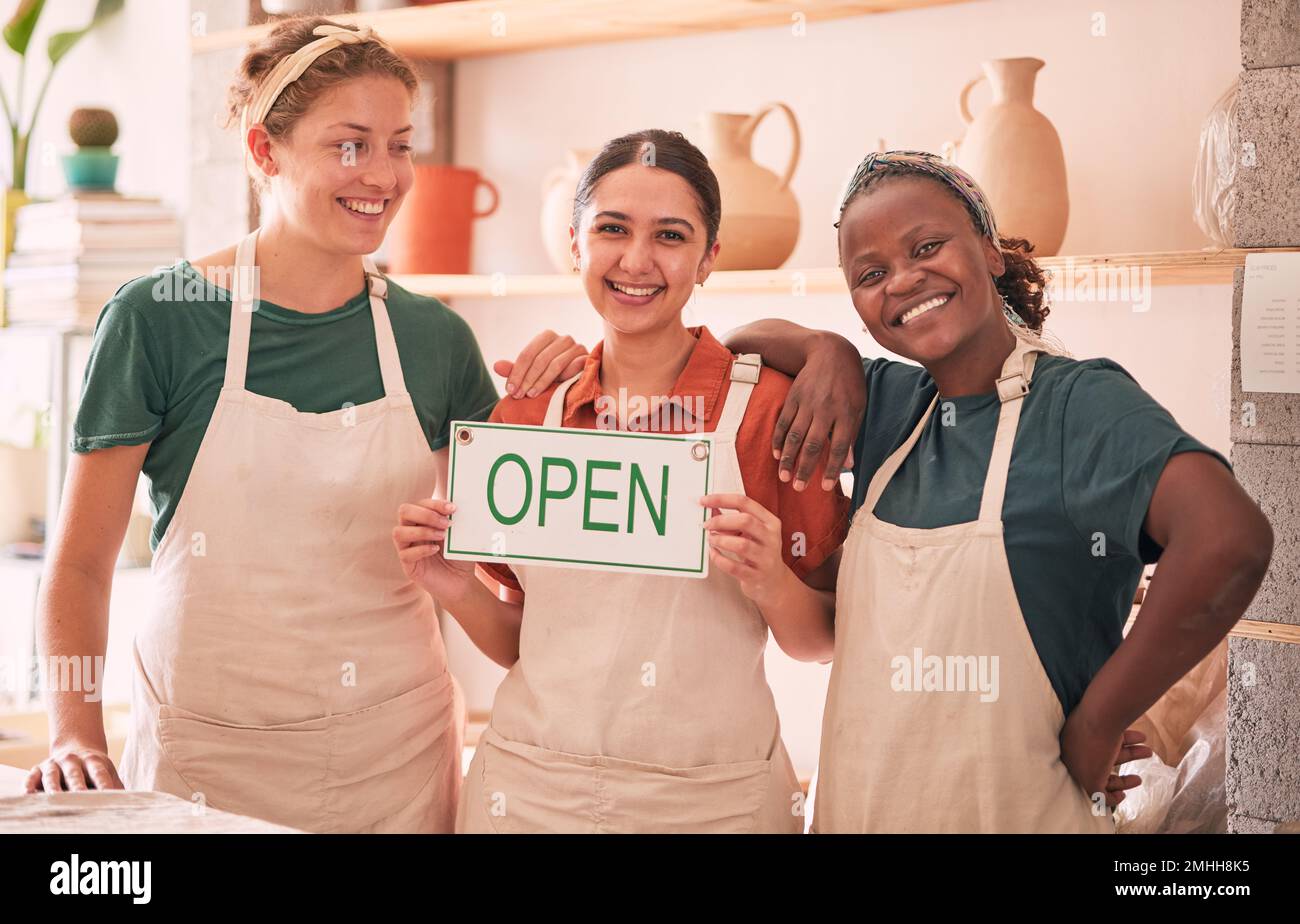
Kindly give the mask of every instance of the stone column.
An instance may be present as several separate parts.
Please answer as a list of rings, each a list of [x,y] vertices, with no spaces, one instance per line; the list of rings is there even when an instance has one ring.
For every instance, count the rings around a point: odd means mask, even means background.
[[[1238,247],[1300,246],[1300,53],[1300,0],[1242,0],[1242,66],[1238,100],[1239,164],[1233,240]],[[1300,645],[1281,641],[1232,638],[1229,653],[1227,795],[1230,831],[1241,833],[1271,832],[1278,824],[1300,820]],[[1244,270],[1237,270],[1234,281],[1231,457],[1238,479],[1267,515],[1275,532],[1275,549],[1268,576],[1244,618],[1291,626],[1300,626],[1300,395],[1246,392],[1241,389],[1240,328]]]

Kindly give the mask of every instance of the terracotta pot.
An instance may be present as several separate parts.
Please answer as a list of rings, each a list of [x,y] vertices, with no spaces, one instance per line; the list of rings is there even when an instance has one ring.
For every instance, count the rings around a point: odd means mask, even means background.
[[[540,216],[540,223],[543,246],[552,265],[559,273],[571,273],[573,265],[569,233],[576,185],[583,171],[595,155],[596,151],[587,149],[569,149],[565,166],[553,168],[542,181],[542,204]]]
[[[388,269],[393,274],[465,274],[470,272],[473,221],[493,214],[499,205],[499,194],[495,186],[473,169],[444,165],[415,165],[415,181],[387,233]],[[491,204],[485,210],[475,210],[474,203],[479,186],[485,187],[491,195]]]
[[[1065,163],[1060,138],[1050,121],[1033,106],[1035,75],[1045,62],[1037,58],[994,59],[983,63],[984,74],[967,83],[958,99],[959,114],[968,127],[963,141],[944,145],[944,155],[970,173],[982,187],[990,202],[1001,236],[1026,238],[1035,245],[1035,256],[1057,255],[1065,234],[1069,211]],[[967,104],[971,90],[982,80],[988,80],[993,94],[992,104],[973,118]]]
[[[721,270],[775,269],[787,260],[797,243],[800,224],[799,206],[789,186],[800,155],[800,134],[796,117],[787,105],[775,102],[766,104],[755,114],[709,113],[702,117],[702,148],[719,180],[722,202],[722,217],[719,235],[721,247],[715,268]],[[752,136],[763,118],[776,109],[786,115],[793,137],[789,160],[780,176],[754,162],[751,155]]]

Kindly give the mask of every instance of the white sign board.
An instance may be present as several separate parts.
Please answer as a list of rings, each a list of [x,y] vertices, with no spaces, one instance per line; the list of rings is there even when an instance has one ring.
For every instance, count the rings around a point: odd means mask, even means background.
[[[1300,393],[1300,253],[1251,253],[1246,258],[1241,318],[1240,341],[1242,390],[1246,392],[1269,392]]]
[[[706,434],[663,434],[453,421],[448,494],[456,509],[446,540],[446,558],[705,578],[708,572],[707,535],[702,526],[710,512],[698,502],[711,489],[713,440]]]

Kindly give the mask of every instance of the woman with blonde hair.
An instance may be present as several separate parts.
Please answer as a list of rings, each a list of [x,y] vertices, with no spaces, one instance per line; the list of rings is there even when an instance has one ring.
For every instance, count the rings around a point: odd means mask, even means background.
[[[487,418],[498,398],[469,327],[442,303],[407,291],[379,274],[371,258],[413,181],[410,116],[418,82],[409,64],[372,33],[309,17],[282,23],[245,56],[230,99],[249,171],[271,204],[263,225],[233,247],[167,268],[168,286],[157,275],[128,282],[109,301],[98,321],[78,416],[61,522],[51,547],[40,605],[40,645],[48,655],[103,654],[113,565],[140,470],[148,476],[155,510],[154,603],[134,641],[136,687],[121,780],[108,757],[100,707],[66,691],[50,692],[52,756],[32,771],[28,791],[121,787],[161,790],[224,810],[320,832],[450,832],[459,786],[462,715],[431,600],[403,574],[388,545],[390,512],[400,503],[432,495],[444,481],[449,420]],[[513,378],[553,380],[582,349],[550,334],[538,338]],[[515,644],[468,629],[486,651]]]

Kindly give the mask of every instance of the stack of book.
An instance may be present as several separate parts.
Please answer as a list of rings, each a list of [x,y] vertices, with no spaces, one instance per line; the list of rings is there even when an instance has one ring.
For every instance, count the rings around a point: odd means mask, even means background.
[[[8,320],[12,324],[93,325],[105,303],[123,283],[171,264],[181,255],[181,223],[173,210],[157,199],[127,197],[112,193],[81,193],[50,201],[30,204],[19,209],[16,215],[14,249],[5,262],[4,282]]]

